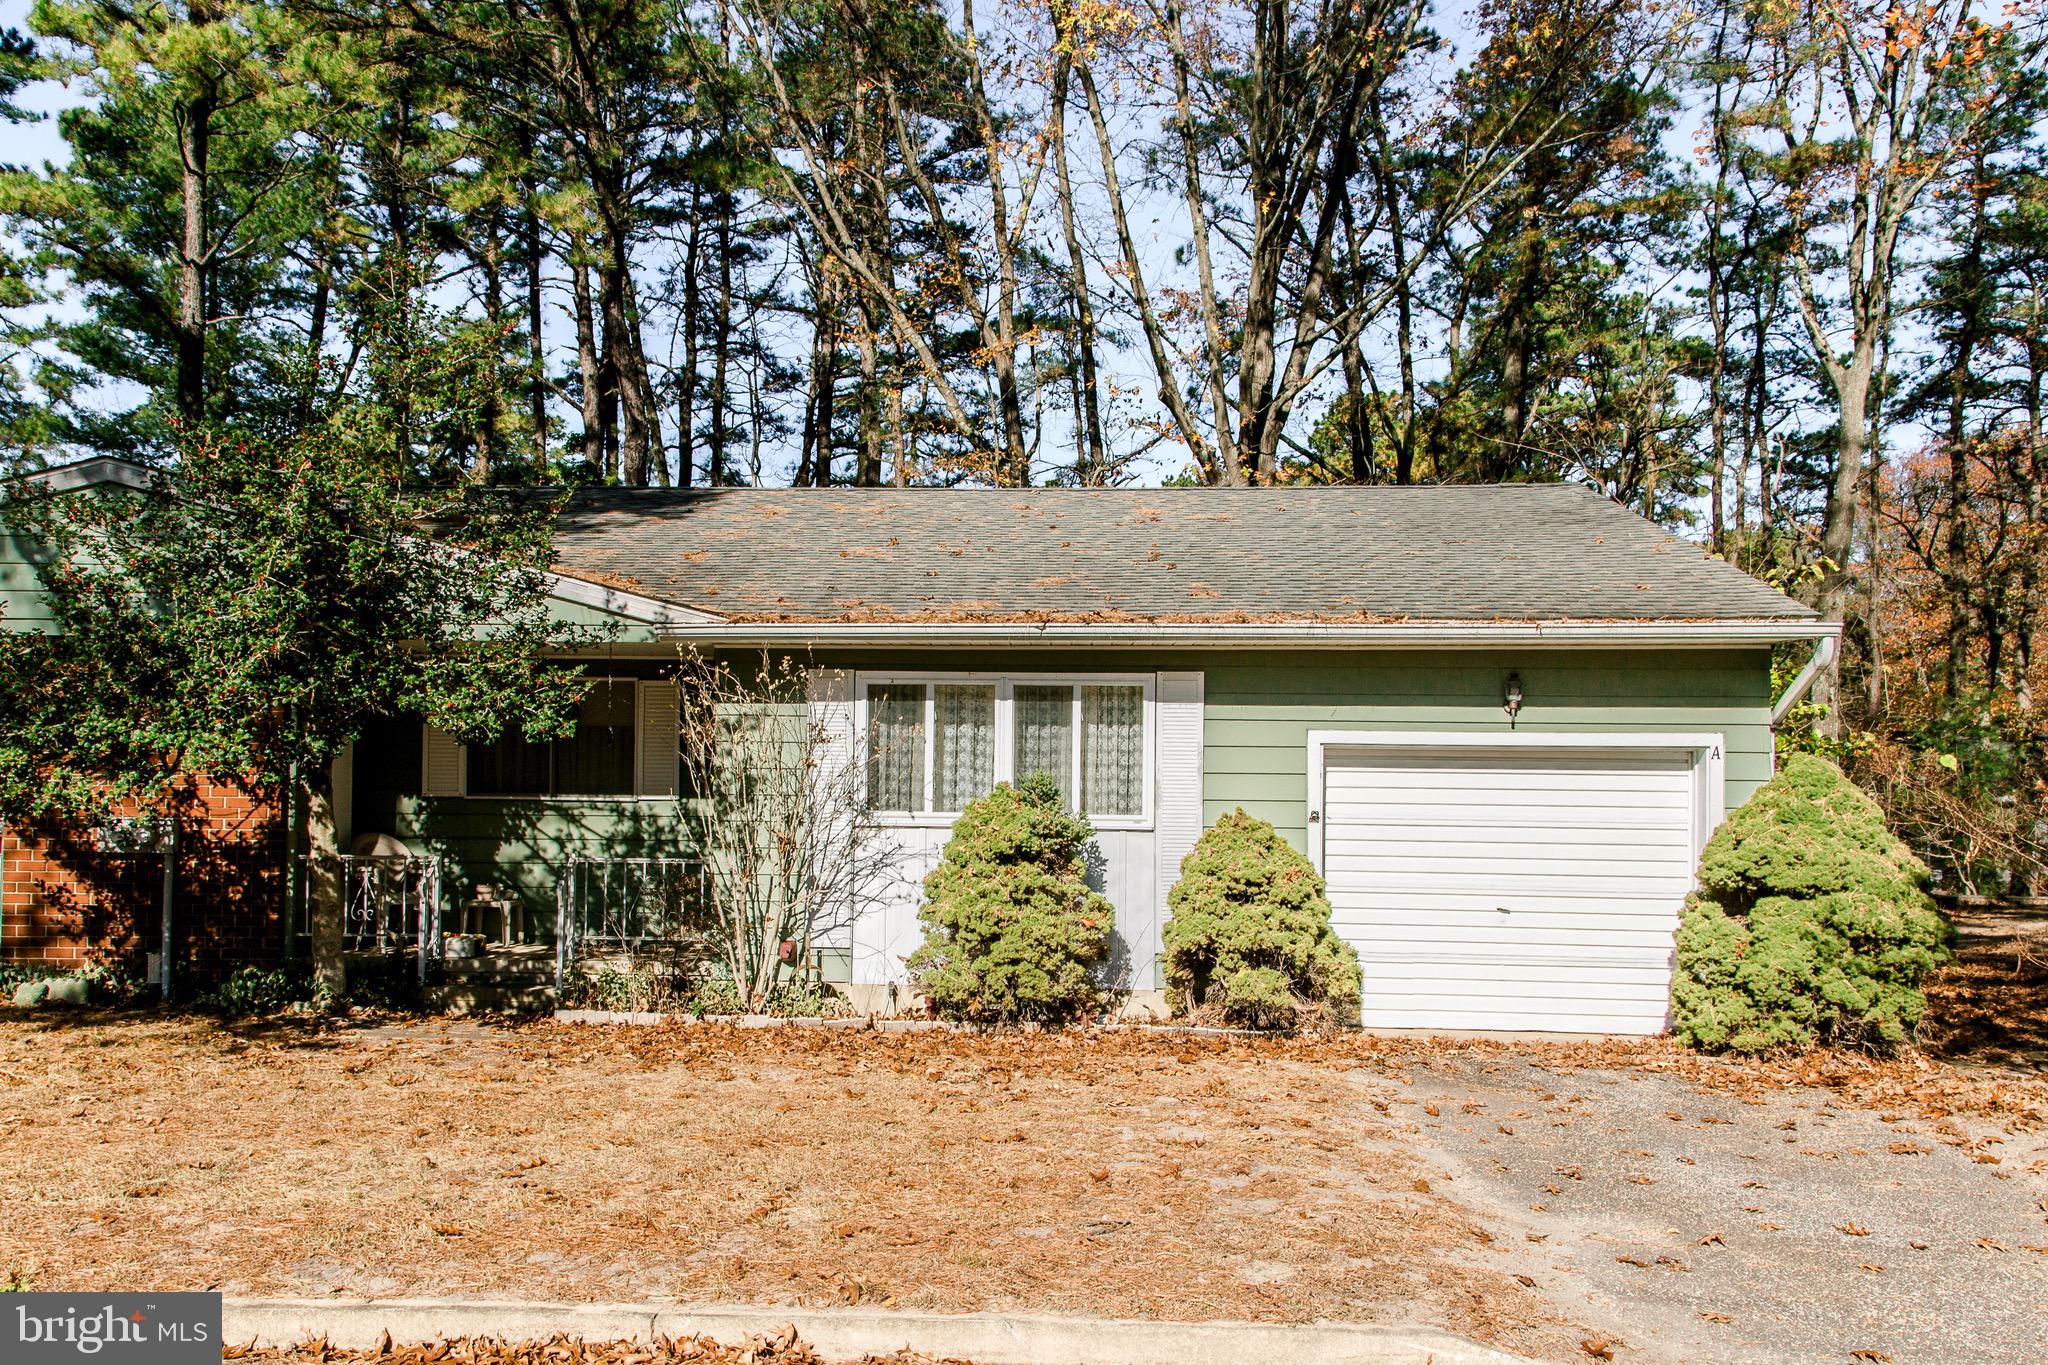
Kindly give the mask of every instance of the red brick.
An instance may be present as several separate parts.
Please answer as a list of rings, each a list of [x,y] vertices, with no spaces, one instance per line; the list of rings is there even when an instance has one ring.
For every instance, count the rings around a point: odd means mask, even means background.
[[[65,965],[105,964],[141,976],[144,956],[159,945],[162,868],[159,854],[117,857],[98,851],[91,828],[42,827],[25,830],[17,825],[0,840],[0,960]],[[178,966],[190,979],[214,979],[244,964],[273,962],[282,954],[284,832],[275,796],[209,778],[185,783],[178,813],[180,835],[173,918]]]

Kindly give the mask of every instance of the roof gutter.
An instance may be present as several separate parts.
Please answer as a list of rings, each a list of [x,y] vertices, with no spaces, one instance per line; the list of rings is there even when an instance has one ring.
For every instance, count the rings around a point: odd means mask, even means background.
[[[1775,729],[1808,693],[1822,670],[1830,665],[1836,657],[1839,649],[1839,626],[1833,626],[1830,634],[1816,638],[1812,655],[1802,670],[1791,682],[1773,705],[1769,723]]]
[[[915,646],[957,648],[1093,646],[1204,649],[1422,649],[1503,647],[1608,648],[1695,648],[1717,646],[1762,646],[1800,640],[1833,639],[1840,627],[1814,619],[1755,619],[1711,621],[1334,623],[1322,622],[1236,623],[1082,622],[961,623],[957,622],[769,623],[718,622],[664,629],[664,637],[726,647],[785,648]]]

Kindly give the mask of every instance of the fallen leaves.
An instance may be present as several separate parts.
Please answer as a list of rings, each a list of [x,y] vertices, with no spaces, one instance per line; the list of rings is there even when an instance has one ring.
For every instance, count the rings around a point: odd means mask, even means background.
[[[1871,1235],[1870,1230],[1852,1221],[1834,1225],[1834,1230],[1846,1236],[1863,1237]]]
[[[1712,1245],[1725,1246],[1725,1236],[1720,1230],[1704,1234],[1697,1239],[1694,1244],[1701,1247]]]
[[[591,1342],[559,1336],[536,1342],[508,1341],[486,1338],[452,1338],[417,1344],[395,1344],[386,1331],[375,1348],[365,1351],[339,1349],[320,1339],[284,1349],[225,1344],[221,1359],[260,1365],[363,1365],[440,1365],[443,1361],[468,1365],[818,1365],[819,1358],[791,1324],[771,1333],[745,1335],[735,1342],[723,1343],[703,1337],[635,1341]],[[899,1361],[908,1363],[921,1359],[906,1352],[886,1357],[868,1356],[866,1362]]]

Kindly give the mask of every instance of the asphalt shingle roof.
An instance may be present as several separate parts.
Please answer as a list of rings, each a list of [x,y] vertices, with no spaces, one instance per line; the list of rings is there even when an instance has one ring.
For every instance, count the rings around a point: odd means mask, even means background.
[[[578,495],[563,512],[556,567],[567,573],[743,622],[1014,621],[1700,621],[1809,619],[1813,613],[1784,595],[1583,487],[1561,483],[1493,486],[1062,490],[823,489],[595,490]]]

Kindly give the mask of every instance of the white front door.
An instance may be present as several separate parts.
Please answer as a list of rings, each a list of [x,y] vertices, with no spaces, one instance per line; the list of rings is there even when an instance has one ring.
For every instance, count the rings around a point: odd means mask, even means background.
[[[1702,826],[1702,749],[1646,747],[1546,747],[1534,736],[1501,747],[1455,744],[1324,746],[1321,850],[1336,930],[1360,952],[1364,975],[1363,1021],[1366,1027],[1651,1034],[1666,1028],[1674,930],[1693,879]]]

